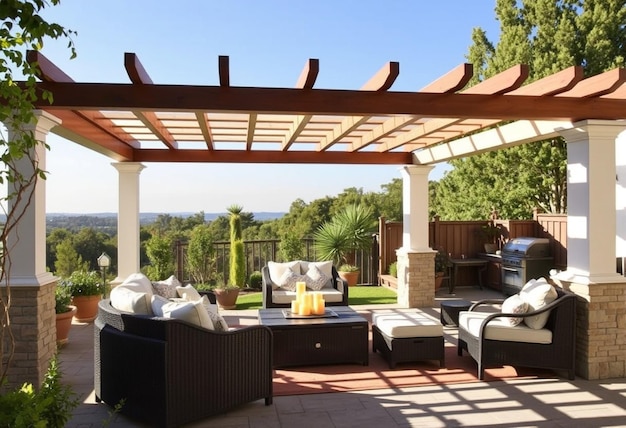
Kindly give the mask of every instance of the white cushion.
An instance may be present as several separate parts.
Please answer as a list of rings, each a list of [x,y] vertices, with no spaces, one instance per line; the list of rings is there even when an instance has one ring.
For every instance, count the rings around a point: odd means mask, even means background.
[[[558,296],[556,289],[543,278],[541,278],[530,284],[526,284],[519,293],[521,299],[528,303],[528,312],[538,310],[554,301]],[[529,327],[533,329],[542,329],[546,324],[550,314],[550,310],[541,314],[524,318],[524,323]]]
[[[179,297],[184,299],[188,301],[196,301],[202,298],[202,297],[198,292],[190,283],[185,286],[177,286],[176,289]]]
[[[404,311],[394,310],[389,312],[375,311],[372,315],[372,324],[376,326],[389,337],[398,338],[427,337],[438,337],[443,336],[443,327],[440,321],[433,317],[423,312],[414,310],[410,311]]]
[[[523,322],[516,326],[511,326],[504,318],[498,317],[489,321],[484,333],[486,339],[504,341],[546,344],[552,343],[552,331],[548,329],[534,329],[527,327]],[[492,313],[475,311],[461,311],[459,315],[459,327],[470,333],[475,337],[479,337],[480,329],[483,322],[487,316],[492,315]]]
[[[143,274],[132,274],[128,277],[119,285],[113,288],[110,294],[111,305],[118,310],[138,314],[152,314],[151,299],[153,292],[152,285],[149,279]]]
[[[211,330],[213,330],[214,327],[206,309],[203,304],[201,299],[196,301],[174,302],[171,301],[162,305],[163,317],[182,320],[201,327]]]
[[[278,304],[289,304],[296,299],[296,292],[278,288],[280,289],[272,292],[272,302]],[[322,294],[326,304],[331,303],[338,303],[342,302],[343,298],[343,294],[339,291],[333,288],[324,288],[317,292]]]
[[[294,261],[283,263],[281,263],[270,261],[267,263],[270,277],[273,284],[274,289],[278,288],[280,278],[284,275],[285,270],[290,269],[297,274],[301,274],[300,263],[299,261]]]
[[[308,288],[315,291],[318,291],[327,286],[331,278],[322,272],[317,265],[311,265],[304,276],[304,279]]]
[[[161,281],[153,281],[152,285],[154,293],[166,298],[174,298],[178,296],[176,288],[182,285],[174,275],[171,275],[167,280]]]
[[[154,315],[158,317],[163,317],[163,306],[171,301],[164,297],[157,294],[152,296],[151,300],[151,304],[152,310]]]
[[[521,298],[518,294],[516,294],[509,297],[503,302],[501,310],[502,313],[513,314],[522,314],[527,312],[528,308],[528,303]],[[523,319],[522,317],[503,317],[503,321],[508,323],[513,326],[515,326],[521,323]]]

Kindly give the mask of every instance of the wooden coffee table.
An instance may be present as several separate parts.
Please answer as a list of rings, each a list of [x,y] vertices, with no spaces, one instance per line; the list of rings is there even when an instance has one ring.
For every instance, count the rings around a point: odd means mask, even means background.
[[[341,306],[337,306],[326,309],[335,313],[337,317],[288,319],[280,308],[260,309],[258,315],[259,324],[269,327],[273,333],[273,355],[274,367],[299,366],[350,363],[368,365],[369,361],[368,346],[368,321],[349,307]]]

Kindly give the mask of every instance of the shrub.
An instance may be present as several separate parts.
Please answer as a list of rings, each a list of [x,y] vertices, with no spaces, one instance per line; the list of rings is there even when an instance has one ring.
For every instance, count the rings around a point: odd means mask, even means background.
[[[69,288],[64,286],[57,286],[55,289],[55,313],[58,314],[64,313],[70,310],[69,306],[71,302],[72,295]]]
[[[397,278],[397,261],[390,264],[388,269],[389,271],[389,275],[390,275]]]
[[[252,288],[257,289],[261,289],[262,287],[262,273],[258,271],[254,271],[250,276],[249,281],[249,286]]]
[[[99,272],[95,271],[76,271],[71,274],[69,278],[61,279],[59,283],[61,287],[67,287],[67,289],[72,296],[85,296],[102,295],[104,288],[101,282],[101,276]]]

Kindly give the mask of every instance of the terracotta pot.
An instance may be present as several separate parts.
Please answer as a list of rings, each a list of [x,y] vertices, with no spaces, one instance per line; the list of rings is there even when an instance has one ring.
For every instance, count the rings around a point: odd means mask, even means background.
[[[437,290],[442,286],[444,278],[444,273],[442,272],[436,272],[435,275],[435,290]]]
[[[101,295],[94,295],[90,296],[74,296],[72,299],[72,304],[76,306],[77,310],[75,317],[78,322],[84,322],[86,323],[91,322],[97,317],[98,309],[98,303],[101,299]]]
[[[348,286],[356,286],[358,282],[360,272],[358,271],[346,272],[342,271],[338,271],[338,275],[345,281],[348,283]]]
[[[218,305],[223,309],[236,309],[236,302],[238,297],[239,291],[238,287],[233,289],[215,289],[214,291]]]
[[[59,347],[62,346],[68,342],[68,337],[70,328],[71,328],[73,316],[76,314],[77,310],[76,306],[69,306],[70,310],[64,313],[56,314],[56,332],[57,338],[56,342]]]

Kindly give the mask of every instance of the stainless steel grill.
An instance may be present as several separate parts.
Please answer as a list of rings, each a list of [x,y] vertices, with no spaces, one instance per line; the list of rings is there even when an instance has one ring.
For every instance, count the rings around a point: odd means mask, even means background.
[[[502,290],[505,295],[512,295],[518,293],[526,282],[533,278],[538,278],[542,276],[547,276],[553,264],[553,258],[550,254],[549,240],[545,238],[520,237],[511,240],[504,245],[502,252]]]

